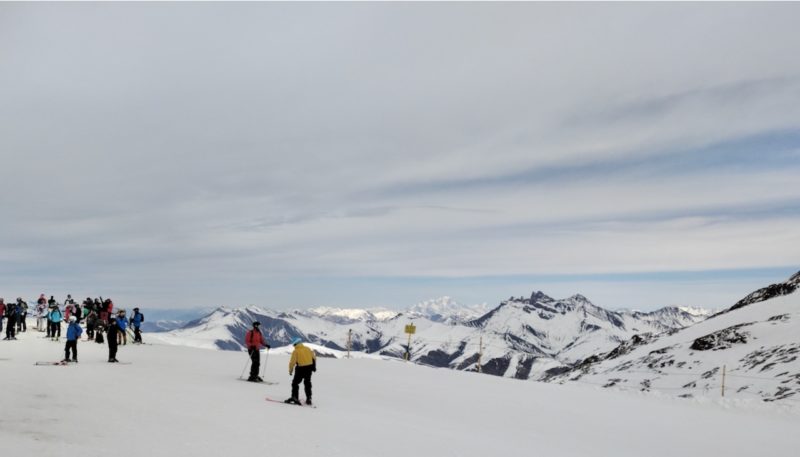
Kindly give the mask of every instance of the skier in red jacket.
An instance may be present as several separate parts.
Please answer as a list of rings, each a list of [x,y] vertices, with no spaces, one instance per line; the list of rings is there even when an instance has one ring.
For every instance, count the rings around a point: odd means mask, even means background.
[[[263,382],[262,378],[258,376],[260,365],[260,348],[263,346],[270,350],[270,345],[266,343],[260,329],[260,322],[254,321],[252,329],[246,332],[245,339],[245,344],[251,359],[251,366],[250,375],[247,380],[251,382]]]

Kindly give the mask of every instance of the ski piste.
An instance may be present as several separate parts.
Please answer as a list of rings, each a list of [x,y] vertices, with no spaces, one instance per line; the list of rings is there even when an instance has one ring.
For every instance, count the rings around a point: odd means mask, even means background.
[[[248,381],[247,379],[243,378],[237,378],[238,380],[255,384],[275,385],[279,384],[279,382],[273,381]]]
[[[301,404],[286,403],[285,401],[281,400],[276,400],[265,396],[265,400],[269,402],[282,404],[288,406],[298,406],[306,408],[312,408],[317,409],[317,404],[307,405],[301,402]]]

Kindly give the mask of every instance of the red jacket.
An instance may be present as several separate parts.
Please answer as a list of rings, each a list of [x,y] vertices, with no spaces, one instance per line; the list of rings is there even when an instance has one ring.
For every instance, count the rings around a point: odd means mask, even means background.
[[[246,333],[245,342],[248,349],[251,348],[260,349],[260,347],[264,345],[264,339],[262,334],[259,330],[251,329]]]

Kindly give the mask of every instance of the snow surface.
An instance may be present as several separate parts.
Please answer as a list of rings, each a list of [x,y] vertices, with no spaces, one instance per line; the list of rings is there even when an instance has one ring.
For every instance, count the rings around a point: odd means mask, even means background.
[[[107,348],[88,341],[79,343],[80,364],[68,366],[34,366],[35,361],[58,360],[63,356],[63,343],[50,342],[31,330],[14,341],[0,341],[0,445],[3,455],[72,456],[201,456],[269,455],[298,457],[315,456],[482,456],[531,454],[551,457],[570,456],[792,456],[800,446],[800,411],[792,405],[753,401],[668,398],[652,393],[631,393],[606,390],[591,386],[528,382],[446,369],[436,369],[393,360],[320,358],[314,378],[316,409],[265,402],[264,397],[283,399],[289,395],[288,348],[269,351],[265,378],[280,382],[275,387],[237,381],[248,360],[243,352],[217,351],[157,344],[120,347],[118,358],[132,365],[106,364]],[[155,341],[154,336],[145,334],[146,341]]]

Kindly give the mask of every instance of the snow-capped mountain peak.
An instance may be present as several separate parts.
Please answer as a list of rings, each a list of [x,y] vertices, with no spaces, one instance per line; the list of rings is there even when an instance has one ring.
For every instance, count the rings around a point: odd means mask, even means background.
[[[406,314],[410,317],[423,317],[435,322],[450,323],[459,323],[469,321],[477,318],[483,315],[488,311],[488,307],[486,303],[470,306],[461,305],[449,296],[444,296],[439,298],[418,303],[409,308]]]
[[[384,308],[375,308],[367,309],[349,308],[327,307],[316,307],[308,310],[309,313],[337,322],[344,323],[362,321],[383,321],[395,318],[400,313]]]

